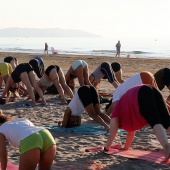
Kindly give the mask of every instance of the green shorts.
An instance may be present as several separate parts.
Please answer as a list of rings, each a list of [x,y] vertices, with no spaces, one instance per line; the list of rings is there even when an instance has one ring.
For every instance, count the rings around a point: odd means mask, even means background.
[[[50,132],[46,129],[44,129],[42,130],[32,134],[24,139],[22,141],[21,139],[19,150],[21,155],[22,154],[23,154],[28,151],[35,148],[40,148],[41,152],[42,153],[46,151],[51,145],[55,145],[56,144],[53,137]]]

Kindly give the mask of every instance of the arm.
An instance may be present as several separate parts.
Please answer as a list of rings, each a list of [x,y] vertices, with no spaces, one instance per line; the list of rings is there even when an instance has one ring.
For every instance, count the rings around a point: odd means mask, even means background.
[[[7,82],[6,82],[4,90],[1,96],[2,98],[5,97],[5,96],[8,92],[9,91],[10,83],[12,80],[11,75],[7,80]]]
[[[6,142],[5,144],[6,141],[4,136],[1,132],[0,134],[0,156],[1,168],[2,170],[6,170],[7,164],[7,155]]]
[[[128,150],[131,145],[131,144],[134,138],[135,132],[135,131],[131,132],[128,132],[126,138],[126,142],[124,148],[126,150]]]
[[[62,123],[62,126],[60,127],[66,127],[67,125],[67,121],[68,123],[69,118],[71,115],[71,110],[68,106],[67,108],[64,115]]]
[[[110,134],[107,140],[105,147],[108,151],[111,146],[113,141],[114,140],[118,130],[119,126],[119,119],[117,118],[112,118],[110,124]]]

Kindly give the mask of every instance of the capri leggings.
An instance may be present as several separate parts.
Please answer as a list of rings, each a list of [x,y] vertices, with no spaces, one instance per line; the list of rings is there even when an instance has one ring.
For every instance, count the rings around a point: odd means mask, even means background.
[[[58,74],[60,67],[56,65],[51,65],[46,69],[45,74],[49,76],[50,73],[53,68],[55,68]]]
[[[37,76],[40,78],[43,76],[42,71],[42,69],[38,60],[36,59],[31,59],[29,62],[29,63],[33,68]]]
[[[143,85],[139,90],[138,94],[138,98],[139,110],[141,114],[146,120],[148,123],[152,128],[157,124],[162,124],[162,125],[166,130],[170,125],[170,117],[167,109],[166,104],[164,100],[162,95],[159,90],[152,86],[147,85]]]
[[[99,96],[96,90],[93,86],[89,86],[88,85],[84,86],[81,86],[78,90],[78,94],[81,101],[84,107],[88,106],[88,105],[93,103],[93,105],[95,105],[99,103]]]
[[[19,64],[11,74],[11,76],[13,80],[15,83],[19,83],[21,81],[20,77],[21,73],[25,72],[30,73],[28,72],[33,71],[33,69],[30,64],[26,63],[22,63],[20,64]]]
[[[117,80],[115,79],[114,75],[114,72],[110,64],[106,62],[103,62],[101,65],[101,69],[100,70],[104,75],[104,79],[106,79],[107,78],[110,83],[112,83]]]

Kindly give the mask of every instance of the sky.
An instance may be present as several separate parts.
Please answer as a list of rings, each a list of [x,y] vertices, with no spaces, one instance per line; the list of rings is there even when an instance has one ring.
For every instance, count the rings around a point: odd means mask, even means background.
[[[170,38],[170,0],[26,0],[0,0],[0,29],[5,28],[13,27],[30,28],[50,28],[73,29],[80,30],[106,37],[133,38],[151,38],[155,39],[164,38]]]

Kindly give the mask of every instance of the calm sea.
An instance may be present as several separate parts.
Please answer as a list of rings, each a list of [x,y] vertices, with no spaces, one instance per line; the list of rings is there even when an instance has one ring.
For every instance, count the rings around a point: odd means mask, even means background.
[[[13,52],[38,53],[44,53],[44,45],[46,41],[49,45],[49,53],[51,53],[51,49],[50,47],[54,47],[56,51],[60,54],[77,54],[82,55],[87,54],[85,55],[107,56],[115,56],[115,44],[116,44],[118,40],[117,39],[109,38],[98,37],[92,38],[63,38],[53,37],[55,38],[47,37],[31,37],[19,38],[14,37],[10,38],[0,38],[0,52]],[[120,40],[122,45],[121,50],[121,57],[127,57],[127,55],[130,55],[130,57],[154,57],[165,58],[170,57],[170,41],[162,39],[163,40],[159,39],[158,40],[154,39],[149,39],[135,40],[123,39],[125,40]]]

